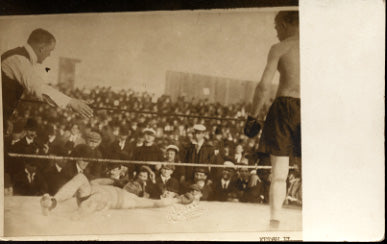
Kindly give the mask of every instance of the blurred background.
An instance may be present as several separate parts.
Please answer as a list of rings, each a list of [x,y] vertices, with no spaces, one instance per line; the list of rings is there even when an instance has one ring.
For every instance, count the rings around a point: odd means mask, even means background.
[[[136,91],[146,91],[159,96],[163,94],[171,95],[173,99],[180,95],[193,96],[227,104],[241,101],[250,101],[253,90],[263,71],[270,46],[277,41],[274,25],[274,17],[277,11],[262,8],[258,9],[210,10],[140,13],[107,13],[13,16],[0,16],[0,48],[1,52],[24,44],[32,30],[39,27],[46,29],[54,34],[57,40],[56,49],[44,63],[42,69],[49,67],[50,71],[45,75],[49,83],[55,84],[59,83],[70,88],[79,87],[109,86],[116,90],[129,88]]]

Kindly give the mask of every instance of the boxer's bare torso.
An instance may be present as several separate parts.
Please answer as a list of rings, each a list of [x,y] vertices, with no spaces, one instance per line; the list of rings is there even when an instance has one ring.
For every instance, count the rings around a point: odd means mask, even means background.
[[[256,89],[253,100],[252,117],[256,118],[259,114],[263,116],[260,112],[263,106],[267,101],[270,88],[275,73],[279,70],[280,76],[279,86],[277,90],[276,97],[287,97],[300,98],[300,72],[299,49],[299,35],[295,34],[283,39],[282,41],[272,46],[269,53],[266,66],[260,82]]]
[[[275,45],[275,47],[278,51],[280,53],[280,57],[278,63],[278,70],[280,74],[280,79],[279,86],[277,92],[277,97],[282,96],[292,97],[296,98],[300,98],[300,68],[299,45],[299,37],[291,37]]]

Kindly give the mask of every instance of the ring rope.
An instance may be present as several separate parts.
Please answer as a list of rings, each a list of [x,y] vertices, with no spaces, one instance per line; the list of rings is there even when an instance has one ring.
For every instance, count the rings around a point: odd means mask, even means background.
[[[28,154],[12,153],[8,153],[9,157],[22,158],[30,158],[41,159],[50,160],[48,159],[55,160],[80,160],[84,161],[103,162],[111,163],[134,164],[157,165],[161,164],[166,165],[182,166],[203,167],[226,168],[235,168],[239,169],[243,168],[252,169],[271,169],[271,166],[262,166],[240,165],[232,165],[234,166],[229,165],[209,164],[180,163],[163,162],[153,161],[137,161],[131,160],[109,159],[79,157],[63,156],[43,155]],[[294,168],[293,166],[289,166],[290,169]]]
[[[246,118],[241,118],[221,117],[210,116],[190,115],[178,113],[162,113],[150,111],[144,111],[136,110],[124,109],[116,107],[98,107],[90,105],[89,105],[91,109],[98,110],[106,110],[111,111],[126,112],[133,113],[146,114],[150,114],[167,117],[168,116],[174,116],[192,118],[199,118],[215,120],[236,121],[241,121],[241,122],[246,120]],[[33,103],[45,103],[45,102],[37,100],[23,99],[19,100],[22,102]],[[264,121],[259,121],[262,122]]]

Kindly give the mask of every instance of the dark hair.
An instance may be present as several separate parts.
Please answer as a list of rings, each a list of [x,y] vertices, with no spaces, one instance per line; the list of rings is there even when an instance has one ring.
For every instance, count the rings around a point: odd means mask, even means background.
[[[292,25],[298,25],[299,23],[299,16],[298,11],[280,11],[277,15],[276,19]]]
[[[95,153],[94,152],[88,145],[84,144],[78,144],[74,149],[71,154],[71,156],[76,157],[94,158],[95,157]]]
[[[139,173],[138,171],[139,174],[143,172],[147,173],[149,176],[149,172],[146,168],[142,167],[139,169]]]
[[[27,41],[28,44],[49,44],[54,41],[56,41],[55,37],[49,32],[43,29],[39,28],[32,31]]]
[[[28,118],[28,119],[25,126],[25,130],[37,131],[38,127],[38,124],[36,120],[32,118]]]

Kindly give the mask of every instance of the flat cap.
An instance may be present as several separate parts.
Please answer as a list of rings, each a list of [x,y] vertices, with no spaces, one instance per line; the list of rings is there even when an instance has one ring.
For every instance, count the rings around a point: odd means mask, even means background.
[[[94,131],[92,131],[86,134],[86,138],[88,141],[95,142],[101,142],[102,139],[100,134]]]

